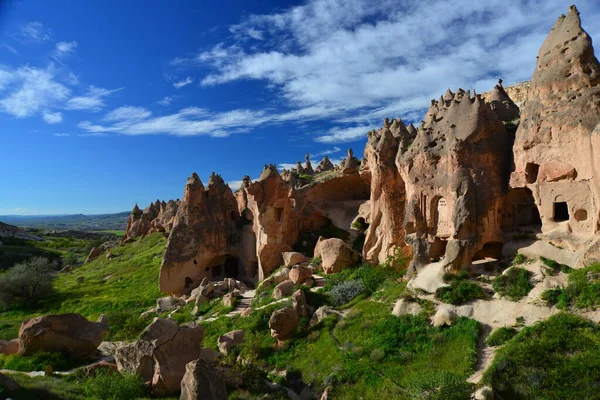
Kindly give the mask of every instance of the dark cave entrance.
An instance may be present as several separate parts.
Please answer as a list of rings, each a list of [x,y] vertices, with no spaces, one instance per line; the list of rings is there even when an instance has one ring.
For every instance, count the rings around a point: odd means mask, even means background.
[[[482,260],[488,258],[499,260],[502,256],[503,242],[488,242],[484,244],[481,250],[473,255],[472,261]]]
[[[555,202],[553,205],[553,220],[556,222],[560,222],[567,221],[570,219],[567,202]]]
[[[519,188],[509,191],[503,212],[502,229],[506,232],[517,231],[524,227],[528,227],[534,231],[541,229],[542,222],[539,211],[535,202],[532,191],[527,188]]]
[[[239,274],[239,270],[238,259],[234,257],[228,257],[225,261],[224,268],[224,272],[225,276],[231,278],[235,278],[237,279]]]

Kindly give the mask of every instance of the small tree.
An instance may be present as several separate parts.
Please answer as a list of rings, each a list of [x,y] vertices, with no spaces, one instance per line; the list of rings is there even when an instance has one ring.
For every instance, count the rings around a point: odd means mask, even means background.
[[[55,264],[50,262],[44,258],[37,257],[16,265],[5,273],[0,276],[0,303],[6,308],[10,308],[22,305],[27,306],[31,306],[41,299],[49,295],[54,291],[53,284],[55,277]]]

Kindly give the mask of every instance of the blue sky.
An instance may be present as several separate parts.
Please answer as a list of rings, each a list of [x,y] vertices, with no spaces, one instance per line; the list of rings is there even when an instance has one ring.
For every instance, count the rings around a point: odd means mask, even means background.
[[[566,13],[572,0],[491,0],[484,2],[450,0],[314,0],[304,1],[230,0],[211,1],[107,0],[97,1],[41,0],[0,2],[0,214],[44,214],[117,212],[130,209],[136,201],[143,207],[155,199],[181,198],[186,178],[195,170],[205,182],[213,170],[234,186],[246,174],[256,178],[266,162],[284,167],[312,154],[315,165],[325,153],[334,161],[342,158],[349,147],[361,155],[368,130],[380,126],[384,117],[401,117],[407,122],[419,122],[431,99],[439,97],[448,87],[488,91],[501,76],[507,85],[530,78],[537,51],[559,14]],[[595,0],[579,1],[584,26],[593,38],[600,38],[600,7]]]

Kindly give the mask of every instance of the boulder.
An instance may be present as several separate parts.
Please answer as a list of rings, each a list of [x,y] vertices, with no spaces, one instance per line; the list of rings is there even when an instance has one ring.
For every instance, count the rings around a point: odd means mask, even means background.
[[[227,400],[227,394],[226,386],[219,373],[212,364],[202,359],[198,359],[187,364],[185,368],[185,373],[180,386],[181,391],[180,400]]]
[[[262,281],[258,284],[257,289],[266,288],[276,285],[284,281],[289,279],[289,275],[290,269],[286,267],[280,269],[267,278]]]
[[[17,354],[19,350],[19,341],[18,339],[14,339],[10,341],[0,340],[0,354],[8,355]]]
[[[88,377],[92,377],[96,375],[97,371],[102,370],[113,372],[118,372],[117,364],[106,362],[108,361],[101,360],[101,361],[88,365],[82,368],[83,375]]]
[[[484,386],[476,390],[473,396],[475,400],[493,400],[494,398],[494,394],[492,389],[488,386]]]
[[[70,313],[72,314],[46,315],[30,319],[23,322],[19,331],[19,355],[31,355],[39,351],[54,352],[60,352],[75,358],[86,358],[94,355],[108,332],[108,325],[89,321],[80,314]]]
[[[284,297],[287,297],[292,295],[294,288],[294,282],[290,280],[287,280],[282,282],[275,287],[273,291],[273,298],[278,300]]]
[[[399,299],[395,304],[392,311],[392,315],[399,317],[408,314],[413,315],[417,315],[422,312],[422,308],[419,303],[413,301],[409,301],[405,299]]]
[[[233,294],[235,293],[226,293],[228,294],[224,295],[221,302],[224,307],[228,307],[232,308],[235,306],[236,298],[238,297]]]
[[[166,312],[174,310],[179,307],[184,306],[186,302],[176,297],[170,296],[166,297],[158,298],[156,301],[156,308],[157,312]]]
[[[309,279],[313,276],[313,270],[307,266],[296,265],[290,269],[289,278],[294,284],[298,284],[303,282]]]
[[[280,342],[282,342],[292,337],[295,333],[298,327],[299,321],[297,311],[291,308],[285,308],[274,311],[269,320],[269,327],[271,330],[271,336],[275,338]]]
[[[219,350],[222,354],[226,355],[236,346],[242,343],[244,339],[246,334],[244,330],[234,330],[218,337],[218,346]]]
[[[327,239],[320,237],[315,248],[315,257],[321,257],[323,270],[325,274],[337,273],[359,262],[360,258],[359,254],[355,251],[347,244],[343,240],[336,238]]]
[[[141,333],[138,340],[130,344],[118,348],[115,354],[115,359],[120,372],[134,373],[140,375],[145,382],[149,382],[153,393],[158,396],[171,396],[179,391],[181,381],[185,373],[185,365],[201,356],[201,345],[204,334],[203,327],[192,323],[179,327],[175,321],[168,319],[155,318],[153,322]]]
[[[306,257],[302,254],[297,252],[285,252],[281,255],[283,256],[284,265],[287,267],[291,267],[298,264],[308,261]]]
[[[207,362],[212,363],[216,360],[219,355],[219,352],[211,348],[202,348],[200,351],[200,355],[199,359],[203,360]]]
[[[299,317],[305,317],[309,316],[309,308],[304,291],[300,290],[295,291],[292,296],[293,303],[293,307],[296,311]]]
[[[8,376],[1,373],[0,374],[0,388],[6,391],[6,394],[16,391],[20,389],[20,387],[16,382],[16,381]]]
[[[333,315],[337,318],[341,318],[343,315],[342,313],[330,307],[326,306],[322,306],[317,309],[312,316],[309,324],[311,327],[319,323],[326,318]]]
[[[457,316],[453,308],[444,305],[440,305],[438,309],[434,315],[431,320],[433,327],[439,327],[445,325],[451,326]]]

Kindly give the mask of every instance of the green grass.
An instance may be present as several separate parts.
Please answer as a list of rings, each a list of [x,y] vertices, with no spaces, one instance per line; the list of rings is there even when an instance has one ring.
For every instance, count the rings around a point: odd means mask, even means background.
[[[496,330],[486,339],[486,343],[490,346],[498,346],[502,345],[512,338],[517,334],[517,330],[512,327],[501,327]]]
[[[126,231],[124,230],[102,230],[97,232],[106,233],[112,234],[117,236],[122,237],[124,236]]]
[[[71,369],[89,362],[89,360],[81,360],[75,361],[70,359],[62,353],[52,353],[40,352],[30,356],[20,356],[16,354],[8,355],[0,354],[0,369],[29,372],[30,371],[44,371],[46,366],[52,366],[53,370],[62,371]]]
[[[540,260],[546,265],[553,275],[556,275],[560,272],[569,273],[573,271],[573,269],[567,265],[561,264],[553,260],[545,258],[546,257],[540,257]]]
[[[116,257],[110,261],[101,257],[83,266],[77,268],[70,274],[59,274],[55,283],[56,293],[39,303],[35,310],[17,309],[0,312],[0,339],[15,339],[22,321],[39,315],[75,312],[83,315],[91,320],[96,320],[103,313],[108,315],[111,326],[107,340],[125,340],[135,338],[148,323],[139,319],[139,315],[155,304],[156,298],[161,296],[158,286],[159,271],[166,240],[159,232],[136,242],[118,247],[111,250]],[[83,283],[77,283],[77,277],[83,277]]]
[[[477,283],[469,280],[468,272],[467,274],[465,270],[460,273],[455,275],[453,274],[448,274],[444,276],[444,280],[451,285],[449,286],[438,288],[435,293],[435,297],[443,302],[458,305],[464,304],[476,299],[484,299],[488,297],[483,288]]]
[[[525,269],[518,267],[513,267],[506,273],[497,277],[494,281],[493,285],[493,289],[502,296],[507,297],[513,301],[517,301],[524,297],[533,289],[533,285],[531,282],[532,273]]]
[[[579,309],[589,308],[590,309],[596,309],[600,304],[600,262],[582,269],[572,270],[569,275],[567,288],[556,288],[545,291],[542,295],[542,299],[546,301],[548,305],[555,305],[560,309],[566,309],[570,306]]]
[[[568,313],[560,313],[530,327],[526,327],[512,339],[499,349],[491,366],[485,373],[483,379],[486,384],[490,384],[501,398],[512,399],[598,399],[598,383],[600,379],[600,327],[593,322]]]

